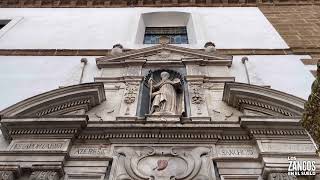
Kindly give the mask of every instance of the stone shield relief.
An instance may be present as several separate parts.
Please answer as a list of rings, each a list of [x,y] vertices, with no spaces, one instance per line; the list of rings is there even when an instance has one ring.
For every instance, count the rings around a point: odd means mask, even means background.
[[[116,171],[113,179],[120,180],[127,180],[131,179],[144,180],[176,180],[181,179],[214,180],[215,176],[213,170],[213,163],[209,160],[209,155],[211,151],[209,147],[198,147],[194,148],[186,147],[122,147],[116,150],[118,154],[117,171]]]

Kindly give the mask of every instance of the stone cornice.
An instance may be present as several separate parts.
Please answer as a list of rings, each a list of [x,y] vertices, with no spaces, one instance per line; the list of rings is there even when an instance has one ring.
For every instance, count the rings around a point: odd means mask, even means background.
[[[261,1],[255,0],[249,1],[239,0],[230,2],[227,0],[216,1],[210,0],[203,1],[193,0],[180,0],[182,1],[174,0],[169,0],[165,1],[157,0],[89,0],[85,1],[77,0],[39,0],[35,1],[19,0],[2,0],[0,3],[0,8],[75,8],[73,7],[82,8],[116,8],[123,7],[121,8],[130,7],[234,7],[241,7],[270,6],[278,6],[289,5],[293,6],[310,5],[319,5],[320,3],[317,1],[307,0],[309,1],[296,1],[292,0],[282,1]]]
[[[170,63],[178,64],[189,63],[195,63],[204,65],[211,64],[218,65],[231,66],[232,62],[232,56],[228,55],[221,54],[220,52],[206,52],[201,50],[182,47],[166,44],[160,44],[149,47],[128,51],[121,53],[115,55],[109,54],[103,57],[96,58],[96,63],[99,68],[115,66],[129,66],[134,64],[141,65],[146,63],[155,65],[156,64],[158,65]],[[183,56],[179,59],[170,59],[172,54],[176,54]],[[164,60],[161,56],[161,52],[166,52],[168,56]],[[153,57],[156,56],[158,60],[154,60],[149,57]]]
[[[86,127],[88,119],[87,115],[71,115],[67,116],[61,116],[42,118],[36,117],[30,118],[32,117],[23,118],[19,117],[1,118],[1,128],[2,132],[6,138],[10,140],[15,138],[36,137],[45,137],[49,138],[51,137],[68,138],[72,138],[82,129]]]
[[[111,50],[109,49],[0,49],[0,56],[105,56],[109,54]],[[300,47],[302,48],[280,49],[218,49],[217,51],[222,54],[229,55],[290,55],[294,54],[297,55],[309,55],[310,53],[315,54],[320,54],[320,48],[306,48]],[[131,51],[135,49],[125,49],[124,52]],[[203,51],[203,49],[196,49],[200,51]]]

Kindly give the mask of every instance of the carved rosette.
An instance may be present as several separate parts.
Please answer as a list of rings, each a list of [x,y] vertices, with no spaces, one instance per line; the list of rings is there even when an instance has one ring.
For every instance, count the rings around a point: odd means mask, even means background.
[[[209,154],[210,149],[205,147],[201,147],[195,148],[191,150],[186,150],[182,148],[170,147],[166,148],[146,147],[139,150],[129,147],[123,147],[116,151],[120,156],[123,160],[120,166],[124,168],[125,171],[118,174],[116,178],[117,180],[132,179],[157,179],[161,180],[176,179],[187,179],[200,178],[197,176],[209,176],[205,174],[199,173],[201,169],[202,165],[201,157]]]
[[[53,171],[35,171],[30,175],[30,179],[28,180],[59,180],[59,176],[57,172]]]
[[[268,180],[297,180],[296,176],[290,176],[286,173],[270,173],[268,177]]]
[[[14,180],[14,175],[12,171],[0,171],[0,179],[3,180]]]
[[[128,104],[133,104],[131,103],[135,102],[136,97],[138,89],[138,85],[136,84],[126,84],[126,91],[124,97],[124,102]]]

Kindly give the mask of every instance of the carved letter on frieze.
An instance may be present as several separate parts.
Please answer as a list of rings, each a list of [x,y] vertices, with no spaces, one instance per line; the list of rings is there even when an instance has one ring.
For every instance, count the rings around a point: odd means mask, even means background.
[[[53,171],[36,171],[32,172],[32,173],[29,180],[58,180],[59,178],[58,173]]]
[[[291,176],[286,173],[270,173],[268,179],[269,180],[297,180],[296,176]]]
[[[0,179],[3,180],[14,180],[14,175],[12,171],[0,171]]]

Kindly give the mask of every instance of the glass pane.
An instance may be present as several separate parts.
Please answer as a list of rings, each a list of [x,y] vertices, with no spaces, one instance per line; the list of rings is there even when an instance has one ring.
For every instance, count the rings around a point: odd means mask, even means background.
[[[182,27],[146,27],[145,34],[144,43],[147,44],[158,44],[161,36],[167,36],[169,39],[169,43],[172,44],[188,44],[187,31],[186,27],[184,26]]]

